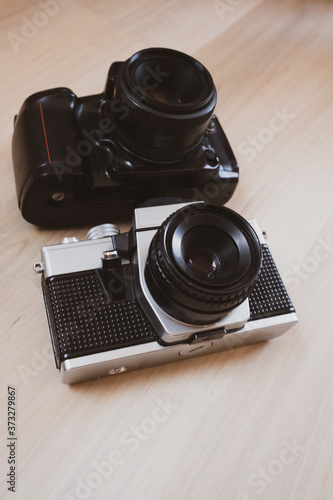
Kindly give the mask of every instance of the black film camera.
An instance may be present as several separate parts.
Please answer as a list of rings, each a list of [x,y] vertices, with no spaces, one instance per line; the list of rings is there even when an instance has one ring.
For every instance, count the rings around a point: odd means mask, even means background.
[[[225,135],[213,111],[216,103],[216,89],[210,74],[204,66],[188,55],[170,49],[154,48],[140,51],[124,62],[116,62],[111,65],[103,93],[79,98],[69,88],[57,88],[36,93],[27,98],[15,119],[12,147],[13,162],[19,207],[25,220],[38,225],[59,227],[80,224],[98,224],[111,220],[130,219],[134,209],[152,199],[158,200],[158,204],[182,201],[202,200],[221,205],[228,201],[234,192],[238,179],[238,165]]]
[[[35,270],[42,273],[42,285],[56,363],[64,383],[73,383],[205,354],[272,339],[288,330],[297,320],[296,314],[267,245],[255,220],[248,221],[228,208],[202,203],[192,203],[140,208],[135,210],[133,226],[129,232],[120,234],[115,226],[109,224],[96,227],[89,232],[87,242],[67,237],[61,244],[42,247],[42,262],[35,263]]]

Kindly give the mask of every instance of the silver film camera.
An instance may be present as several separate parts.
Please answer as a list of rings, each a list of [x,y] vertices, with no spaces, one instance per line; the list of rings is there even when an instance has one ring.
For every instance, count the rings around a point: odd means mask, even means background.
[[[55,358],[63,382],[69,384],[220,351],[272,339],[282,334],[297,322],[296,314],[264,238],[255,220],[247,220],[228,208],[199,202],[140,208],[135,210],[133,224],[129,232],[120,234],[117,227],[109,224],[96,227],[89,231],[87,241],[79,241],[75,238],[65,238],[61,244],[42,247],[42,261],[34,264],[35,271],[42,272],[42,285]]]

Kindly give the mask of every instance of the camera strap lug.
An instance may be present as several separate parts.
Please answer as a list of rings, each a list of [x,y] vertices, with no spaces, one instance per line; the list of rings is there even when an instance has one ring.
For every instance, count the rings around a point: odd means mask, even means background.
[[[43,272],[44,270],[44,266],[43,262],[35,262],[33,266],[34,271],[38,274]]]

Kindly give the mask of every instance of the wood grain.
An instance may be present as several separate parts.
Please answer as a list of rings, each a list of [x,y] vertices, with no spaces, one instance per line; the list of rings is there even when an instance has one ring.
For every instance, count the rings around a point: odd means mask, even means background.
[[[14,48],[12,33],[22,36],[23,24],[36,18],[41,2],[2,0],[0,55],[2,74],[0,145],[1,275],[1,430],[1,498],[44,500],[80,499],[197,500],[204,498],[219,500],[327,500],[333,498],[333,337],[332,333],[333,259],[333,170],[333,57],[332,2],[323,0],[264,0],[203,2],[199,0],[132,1],[53,0],[55,12],[35,34]],[[110,63],[127,58],[142,47],[165,46],[185,51],[203,62],[212,73],[218,92],[217,114],[239,161],[241,174],[238,187],[228,206],[248,217],[255,217],[269,236],[269,245],[298,312],[299,324],[290,332],[272,342],[68,387],[61,384],[52,355],[39,278],[32,271],[32,263],[39,259],[41,246],[58,242],[69,233],[83,239],[88,227],[65,230],[40,229],[24,221],[17,207],[11,156],[12,119],[26,97],[35,91],[65,85],[81,96],[102,91]],[[17,387],[18,462],[17,493],[7,491],[6,390],[11,383]],[[278,131],[272,131],[277,117],[285,116]]]

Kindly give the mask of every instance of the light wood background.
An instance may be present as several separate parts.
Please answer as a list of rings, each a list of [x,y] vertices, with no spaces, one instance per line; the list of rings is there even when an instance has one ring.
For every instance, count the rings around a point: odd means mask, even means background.
[[[332,167],[333,153],[333,2],[321,0],[224,0],[214,1],[187,0],[125,0],[119,1],[53,0],[53,15],[40,16],[40,1],[1,0],[0,42],[1,92],[0,134],[1,282],[1,457],[1,498],[44,500],[80,499],[191,500],[206,498],[217,500],[333,500],[333,329],[332,325],[333,267]],[[50,350],[49,333],[38,276],[33,273],[32,264],[40,258],[41,245],[59,242],[66,234],[83,238],[88,227],[57,231],[40,229],[24,221],[17,207],[10,148],[14,117],[25,98],[36,91],[65,85],[81,96],[102,91],[110,63],[125,59],[141,48],[165,45],[189,53],[201,61],[211,71],[219,94],[216,111],[240,164],[240,182],[229,206],[247,217],[255,217],[269,236],[269,245],[298,312],[299,324],[290,332],[272,342],[69,387],[61,384]],[[17,389],[17,493],[7,492],[6,397],[8,383]],[[268,130],[282,112],[285,121],[273,135]],[[29,23],[46,24],[33,31]],[[254,149],[248,142],[258,140]]]

